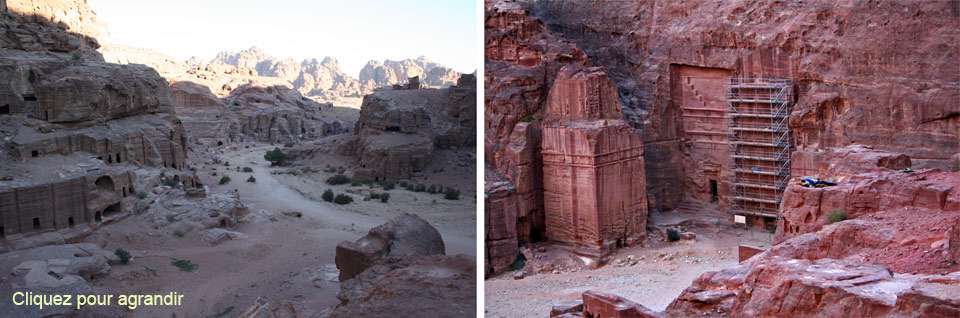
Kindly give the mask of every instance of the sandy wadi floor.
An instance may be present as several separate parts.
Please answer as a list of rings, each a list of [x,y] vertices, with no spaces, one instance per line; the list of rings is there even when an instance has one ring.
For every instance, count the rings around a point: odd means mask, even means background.
[[[445,242],[447,254],[466,254],[475,259],[475,191],[463,191],[460,201],[444,201],[441,195],[411,192],[397,187],[388,205],[377,201],[365,201],[357,194],[353,204],[343,206],[311,200],[327,188],[318,181],[327,179],[322,172],[295,175],[275,173],[303,167],[272,167],[262,156],[272,146],[256,146],[251,148],[237,147],[220,155],[221,163],[205,163],[205,156],[191,155],[191,166],[196,167],[201,180],[212,192],[235,191],[254,216],[251,222],[240,223],[234,230],[249,236],[208,247],[196,231],[180,236],[164,228],[154,229],[133,215],[98,231],[86,241],[106,245],[105,250],[126,249],[134,257],[129,265],[114,266],[110,275],[90,282],[94,286],[116,289],[118,294],[162,294],[177,292],[183,295],[182,306],[141,307],[126,311],[136,317],[202,317],[228,312],[234,315],[252,304],[259,297],[302,301],[310,312],[316,312],[339,303],[336,297],[339,287],[334,260],[336,244],[344,240],[357,240],[371,228],[385,222],[401,212],[418,214],[439,229]],[[171,264],[176,260],[187,260],[199,266],[191,272],[185,272]],[[252,167],[253,173],[236,172],[236,166]],[[217,184],[223,175],[231,176],[232,181],[224,185]],[[303,217],[284,215],[285,210],[301,212]],[[337,192],[346,191],[350,184],[335,188]],[[348,164],[345,157],[331,165]],[[251,175],[257,179],[255,183],[244,182]],[[461,178],[474,182],[474,177]]]
[[[577,298],[586,290],[596,290],[615,294],[660,312],[702,273],[730,267],[738,263],[737,249],[740,244],[766,248],[770,246],[772,235],[765,231],[753,228],[747,230],[721,225],[718,232],[713,216],[675,212],[652,214],[648,222],[657,225],[676,224],[686,220],[700,220],[706,226],[686,228],[686,230],[696,233],[697,243],[666,242],[653,235],[647,247],[637,246],[619,250],[605,266],[593,270],[574,265],[567,266],[558,264],[576,264],[580,262],[566,260],[570,255],[561,248],[547,244],[536,244],[533,249],[541,251],[534,253],[536,259],[528,261],[525,271],[530,272],[533,267],[542,268],[544,263],[556,264],[555,271],[548,270],[539,274],[529,274],[521,280],[514,279],[515,272],[508,272],[485,281],[485,312],[487,317],[499,318],[516,317],[547,317],[553,304]],[[636,259],[634,266],[627,262],[628,258]]]

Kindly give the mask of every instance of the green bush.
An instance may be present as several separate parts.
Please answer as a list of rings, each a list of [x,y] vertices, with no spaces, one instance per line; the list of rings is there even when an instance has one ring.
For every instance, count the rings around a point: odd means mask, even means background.
[[[179,237],[184,237],[185,233],[183,233],[183,232],[179,230],[176,230],[173,232],[174,236]]]
[[[334,198],[334,194],[332,190],[328,189],[327,190],[323,192],[322,197],[323,201],[330,202],[332,202]]]
[[[431,185],[426,191],[431,194],[433,194],[437,193],[437,190],[435,185]]]
[[[265,160],[270,161],[272,165],[277,165],[282,163],[286,158],[285,154],[278,148],[274,148],[276,149],[268,151],[267,152],[264,157]]]
[[[122,264],[128,264],[129,260],[131,259],[131,255],[128,251],[124,250],[121,248],[117,248],[115,252],[115,255],[119,257],[121,261]]]
[[[344,184],[351,183],[351,179],[348,177],[342,174],[338,174],[328,178],[326,181],[327,184],[332,185],[340,185]]]
[[[73,51],[72,54],[72,59],[75,60],[81,60],[83,56],[83,53],[79,51]]]
[[[405,181],[400,181],[399,184],[402,188],[406,188],[408,185],[408,183],[404,180]]]
[[[460,191],[456,189],[448,187],[447,189],[446,187],[444,194],[444,198],[448,200],[459,200],[460,195]]]
[[[677,229],[669,228],[667,230],[667,235],[668,241],[673,242],[678,241],[679,239],[679,232]]]
[[[514,271],[523,269],[525,266],[526,258],[520,253],[518,253],[517,257],[513,263],[508,267],[508,271]]]
[[[254,183],[256,182],[256,178],[255,177],[251,175],[246,181],[250,183]]]
[[[172,178],[166,178],[164,184],[171,187],[175,187],[177,184],[177,182]]]
[[[387,203],[390,197],[390,194],[388,193],[383,193],[380,197],[381,202],[383,203]]]
[[[382,185],[383,189],[386,191],[388,191],[394,189],[396,185],[394,182],[384,182]]]
[[[348,195],[343,194],[339,194],[334,198],[333,202],[337,204],[343,205],[351,203],[354,201],[352,197]]]
[[[521,118],[521,121],[528,122],[530,122],[534,120],[535,119],[533,115],[529,114],[525,115]]]
[[[381,197],[381,193],[371,192],[370,197],[372,199],[380,199]]]
[[[219,184],[221,185],[229,183],[231,180],[229,176],[224,176],[220,179]]]
[[[252,173],[253,171],[253,169],[249,167],[245,167],[241,170],[244,172],[248,173]]]
[[[145,192],[141,192],[141,194],[140,192],[138,196],[139,198],[140,199],[144,199],[148,196],[147,195]]]
[[[828,215],[828,220],[829,224],[835,223],[838,222],[845,220],[847,213],[845,210],[837,209],[836,210],[832,210]]]
[[[172,223],[176,221],[176,216],[172,215],[166,215],[166,220],[170,223]]]
[[[230,166],[229,162],[225,162],[224,166]]]
[[[422,184],[417,184],[414,191],[417,192],[422,192],[426,191],[426,186]]]
[[[172,263],[170,264],[174,266],[185,272],[191,272],[197,268],[198,268],[198,265],[191,262],[191,261],[187,260],[177,259],[173,259]]]
[[[354,187],[362,185],[362,182],[358,180],[354,180],[351,182],[351,186],[355,186]]]
[[[218,173],[217,172],[213,172],[212,171],[211,176],[218,176]]]

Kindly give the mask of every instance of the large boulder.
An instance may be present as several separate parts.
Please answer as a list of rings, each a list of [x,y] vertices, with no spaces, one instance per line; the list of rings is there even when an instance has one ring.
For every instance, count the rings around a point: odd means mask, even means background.
[[[339,279],[341,282],[353,277],[367,269],[377,261],[384,258],[417,259],[425,256],[445,254],[445,247],[439,232],[427,222],[414,214],[405,213],[385,223],[370,230],[367,235],[354,242],[345,241],[338,244],[336,251],[335,262],[340,271]]]

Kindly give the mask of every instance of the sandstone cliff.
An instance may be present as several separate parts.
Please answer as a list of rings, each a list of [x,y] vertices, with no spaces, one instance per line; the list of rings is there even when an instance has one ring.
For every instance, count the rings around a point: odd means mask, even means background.
[[[56,230],[74,230],[64,236],[68,238],[112,220],[133,209],[134,198],[149,187],[140,168],[165,168],[173,171],[186,168],[187,138],[182,124],[175,114],[167,83],[154,69],[141,65],[121,65],[104,62],[96,50],[99,46],[96,38],[106,32],[84,1],[5,1],[0,9],[0,25],[7,30],[2,37],[3,47],[0,51],[0,182],[0,237],[13,241],[38,234],[50,242],[64,241]],[[20,248],[34,244],[28,240],[20,240],[14,247]],[[185,174],[176,181],[192,185]]]
[[[468,149],[475,144],[476,124],[476,77],[472,74],[465,74],[458,79],[457,85],[442,89],[429,88],[423,89],[403,89],[384,87],[364,97],[359,119],[354,128],[355,139],[342,146],[340,152],[356,156],[358,160],[357,174],[379,181],[383,180],[411,178],[415,172],[420,172],[430,163],[433,149]]]

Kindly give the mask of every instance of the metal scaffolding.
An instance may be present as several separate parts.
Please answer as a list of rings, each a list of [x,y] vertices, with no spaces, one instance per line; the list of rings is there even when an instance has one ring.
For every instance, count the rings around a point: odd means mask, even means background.
[[[790,158],[792,146],[788,120],[793,98],[793,86],[790,79],[753,78],[724,78],[726,109],[725,121],[728,128],[728,140],[729,166],[731,170],[731,210],[732,214],[770,217],[777,217],[779,204],[790,177]]]

